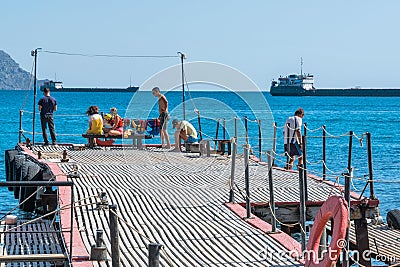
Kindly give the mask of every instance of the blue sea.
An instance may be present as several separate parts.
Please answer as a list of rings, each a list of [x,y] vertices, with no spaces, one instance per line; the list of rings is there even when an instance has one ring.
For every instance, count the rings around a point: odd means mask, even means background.
[[[366,139],[363,134],[370,131],[372,138],[373,172],[375,183],[375,195],[380,201],[381,214],[385,220],[387,211],[400,208],[400,156],[400,98],[346,97],[272,97],[266,92],[262,93],[246,92],[242,93],[198,91],[185,94],[185,116],[198,129],[198,118],[195,109],[200,112],[201,123],[203,138],[215,138],[217,121],[220,120],[219,138],[223,138],[222,126],[225,122],[227,131],[225,138],[233,136],[236,116],[239,144],[244,144],[246,138],[244,116],[248,116],[248,139],[256,156],[260,154],[265,160],[265,152],[273,147],[273,122],[277,123],[277,147],[275,163],[280,166],[284,165],[282,127],[287,117],[292,116],[297,108],[302,107],[305,111],[303,122],[307,122],[307,170],[318,176],[322,176],[322,133],[321,126],[325,124],[327,131],[327,173],[330,180],[338,179],[343,183],[342,173],[346,170],[348,162],[349,140],[349,130],[354,132],[352,152],[352,166],[354,166],[354,178],[352,190],[360,193],[364,187],[368,173]],[[121,115],[131,118],[157,118],[157,101],[150,92],[124,93],[67,93],[55,92],[51,94],[57,99],[58,107],[55,118],[56,131],[58,135],[57,143],[87,143],[81,136],[87,129],[87,117],[85,113],[89,105],[98,105],[101,111],[107,113],[111,107],[117,107]],[[33,106],[33,91],[0,91],[2,102],[0,106],[0,121],[3,131],[1,135],[0,149],[2,154],[0,168],[0,180],[5,181],[4,150],[13,148],[18,143],[19,113],[23,110],[23,128],[25,136],[32,139],[32,126]],[[183,118],[182,93],[178,91],[166,92],[172,117]],[[4,214],[18,203],[6,188],[0,188],[0,195],[3,204],[0,208],[0,214]],[[42,142],[39,117],[36,113],[35,142]],[[257,120],[261,120],[261,151],[259,144],[259,129]],[[169,132],[173,143],[173,128],[169,125]],[[160,143],[159,138],[155,138],[149,142]],[[369,196],[369,188],[364,194]],[[41,96],[39,91],[36,102]]]

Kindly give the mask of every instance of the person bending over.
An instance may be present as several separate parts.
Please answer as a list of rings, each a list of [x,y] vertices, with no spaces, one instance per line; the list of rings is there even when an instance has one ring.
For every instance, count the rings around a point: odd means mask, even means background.
[[[193,143],[197,142],[197,132],[193,125],[189,122],[184,120],[180,121],[177,119],[173,119],[172,124],[173,128],[177,128],[174,134],[175,142],[175,148],[173,151],[181,152],[181,139],[182,139],[187,143]]]

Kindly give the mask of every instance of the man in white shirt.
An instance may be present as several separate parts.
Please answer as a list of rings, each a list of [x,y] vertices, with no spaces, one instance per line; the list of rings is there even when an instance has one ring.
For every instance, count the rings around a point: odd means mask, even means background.
[[[181,151],[181,139],[188,143],[194,143],[198,141],[197,138],[197,132],[193,125],[189,122],[184,120],[180,121],[178,119],[174,119],[172,122],[173,128],[177,128],[174,134],[175,142],[175,147],[174,151]]]
[[[301,133],[302,119],[304,116],[304,111],[301,107],[295,111],[294,116],[288,118],[285,123],[284,132],[284,147],[286,155],[290,158],[286,169],[292,169],[296,155],[298,158],[298,163],[300,166],[303,162],[302,151],[302,135]]]

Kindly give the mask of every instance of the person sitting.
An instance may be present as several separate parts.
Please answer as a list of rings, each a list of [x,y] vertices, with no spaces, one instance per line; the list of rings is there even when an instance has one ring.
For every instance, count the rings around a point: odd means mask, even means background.
[[[102,134],[103,132],[103,120],[101,116],[100,114],[99,116],[99,108],[96,106],[90,106],[86,112],[86,113],[88,116],[88,121],[89,127],[86,132],[88,134]],[[96,139],[94,139],[94,144],[96,144]]]
[[[118,115],[118,111],[117,108],[114,107],[110,109],[110,114],[106,114],[105,116],[107,115],[111,115],[111,118],[107,121],[111,124],[111,128],[105,133],[106,138],[108,136],[117,136],[122,135],[124,131],[123,126],[123,119]]]
[[[174,134],[175,142],[175,148],[173,151],[181,152],[181,139],[182,139],[187,143],[194,143],[198,141],[197,136],[197,132],[193,125],[189,122],[185,120],[179,121],[181,120],[175,119],[172,122],[172,123],[173,128],[177,128]]]

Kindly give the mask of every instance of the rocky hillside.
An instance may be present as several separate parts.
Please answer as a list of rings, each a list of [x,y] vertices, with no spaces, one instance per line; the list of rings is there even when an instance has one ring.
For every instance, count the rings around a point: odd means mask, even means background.
[[[27,90],[29,85],[30,77],[30,73],[24,70],[6,53],[0,49],[0,90],[8,89]],[[33,84],[33,78],[32,81]]]

